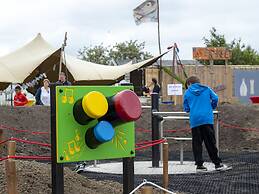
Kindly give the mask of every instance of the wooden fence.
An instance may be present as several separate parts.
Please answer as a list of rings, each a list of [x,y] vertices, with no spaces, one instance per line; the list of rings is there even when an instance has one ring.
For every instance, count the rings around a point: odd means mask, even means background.
[[[186,65],[185,70],[188,76],[195,75],[199,77],[202,83],[216,90],[219,97],[220,102],[227,102],[232,103],[236,101],[233,90],[234,90],[233,85],[234,87],[233,80],[233,69],[243,69],[248,70],[259,69],[259,66],[239,66],[235,65],[231,66],[219,65],[208,66],[198,65],[199,66],[193,65]],[[178,83],[173,79],[167,73],[163,72],[162,75],[162,101],[173,101],[177,104],[181,104],[183,96],[179,96],[175,97],[167,95],[167,84]],[[150,82],[153,77],[158,78],[158,69],[150,67],[146,69],[145,74],[145,79],[147,86]],[[177,74],[182,78],[184,78],[183,73],[179,71]]]

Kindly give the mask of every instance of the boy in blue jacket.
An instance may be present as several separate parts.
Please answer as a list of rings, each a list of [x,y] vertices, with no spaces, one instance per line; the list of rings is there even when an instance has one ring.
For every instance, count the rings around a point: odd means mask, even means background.
[[[190,117],[190,125],[192,132],[192,145],[195,162],[197,166],[197,171],[207,171],[207,167],[203,166],[204,161],[202,155],[202,143],[204,142],[210,158],[215,165],[215,170],[223,170],[227,168],[227,166],[223,165],[221,160],[218,155],[218,151],[216,145],[215,134],[213,126],[214,122],[214,118],[213,111],[217,106],[218,101],[218,97],[216,93],[212,89],[207,86],[201,85],[199,78],[195,76],[191,76],[186,80],[186,84],[188,89],[185,91],[183,104],[184,106],[184,111],[188,112]]]

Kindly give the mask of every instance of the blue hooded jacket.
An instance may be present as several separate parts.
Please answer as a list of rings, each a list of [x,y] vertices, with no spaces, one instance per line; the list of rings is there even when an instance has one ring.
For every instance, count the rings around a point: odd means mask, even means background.
[[[190,114],[190,127],[193,128],[201,125],[208,124],[214,124],[214,120],[213,111],[217,106],[218,101],[218,97],[216,93],[210,88],[207,86],[202,85],[199,83],[194,83],[187,89],[184,95],[184,103],[183,101],[184,111],[191,113]]]

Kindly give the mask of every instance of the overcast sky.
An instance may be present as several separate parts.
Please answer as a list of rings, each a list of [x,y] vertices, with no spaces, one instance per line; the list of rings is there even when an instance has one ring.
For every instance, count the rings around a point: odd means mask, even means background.
[[[87,46],[99,44],[110,45],[119,42],[133,39],[146,42],[146,50],[155,55],[158,53],[157,38],[157,23],[147,23],[136,26],[134,22],[132,10],[145,0],[37,0],[2,0],[0,8],[0,56],[1,56],[21,46],[32,39],[39,31],[46,40],[56,47],[60,47],[64,37],[64,33],[68,31],[68,41],[67,52],[76,56],[79,49],[86,45]],[[162,49],[164,50],[170,45],[175,42],[179,45],[180,51],[180,55],[182,59],[192,59],[192,47],[203,46],[202,37],[207,36],[211,27],[216,27],[220,33],[224,33],[227,39],[240,38],[246,43],[259,51],[259,16],[258,12],[259,4],[258,0],[187,0],[160,0],[160,10]],[[165,58],[172,58],[170,54]]]

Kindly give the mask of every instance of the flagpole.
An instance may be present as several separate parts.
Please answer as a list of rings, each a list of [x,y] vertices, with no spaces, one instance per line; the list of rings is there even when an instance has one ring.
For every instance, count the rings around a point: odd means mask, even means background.
[[[161,51],[161,45],[160,30],[160,13],[159,0],[157,0],[157,27],[158,43],[159,50],[159,54],[160,56],[162,52]],[[160,85],[161,89],[162,92],[162,56],[159,60],[159,66],[158,81]]]

